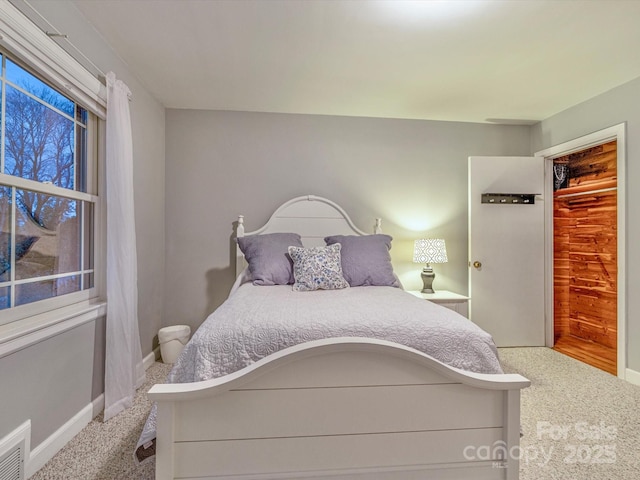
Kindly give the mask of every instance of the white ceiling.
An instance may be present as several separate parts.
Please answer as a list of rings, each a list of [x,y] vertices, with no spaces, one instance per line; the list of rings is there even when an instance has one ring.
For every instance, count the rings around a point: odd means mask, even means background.
[[[168,108],[234,110],[483,122],[492,119],[538,121],[640,76],[640,0],[426,0],[422,1],[320,0],[72,0],[154,96]]]

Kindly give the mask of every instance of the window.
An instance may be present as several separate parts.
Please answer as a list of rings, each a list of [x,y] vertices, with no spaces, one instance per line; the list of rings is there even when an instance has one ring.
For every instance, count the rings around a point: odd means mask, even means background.
[[[97,201],[96,174],[97,164],[96,146],[97,120],[95,115],[30,71],[9,55],[1,53],[0,93],[0,325],[31,314],[88,299],[95,295],[94,282],[94,229]]]

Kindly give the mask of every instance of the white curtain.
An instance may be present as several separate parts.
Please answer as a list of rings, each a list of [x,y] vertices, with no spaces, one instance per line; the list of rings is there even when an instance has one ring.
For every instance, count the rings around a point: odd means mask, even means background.
[[[133,158],[131,125],[129,107],[130,89],[121,81],[117,79],[112,71],[106,75],[107,84],[106,163],[107,245],[106,285],[107,297],[105,391],[105,404],[104,417],[105,421],[132,405],[136,389],[143,383],[145,375],[142,360],[137,311],[137,264],[133,185]]]

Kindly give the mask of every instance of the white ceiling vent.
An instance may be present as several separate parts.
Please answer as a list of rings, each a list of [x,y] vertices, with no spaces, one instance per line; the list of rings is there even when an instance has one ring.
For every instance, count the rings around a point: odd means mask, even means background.
[[[23,480],[25,477],[25,466],[29,448],[30,430],[30,421],[27,421],[0,441],[0,480]]]

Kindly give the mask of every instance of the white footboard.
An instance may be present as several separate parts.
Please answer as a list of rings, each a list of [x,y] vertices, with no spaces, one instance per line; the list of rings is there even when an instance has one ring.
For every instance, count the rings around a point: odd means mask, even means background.
[[[520,390],[531,383],[520,375],[481,375],[455,369],[413,349],[389,342],[363,338],[335,338],[302,344],[276,353],[240,371],[215,380],[185,384],[157,384],[150,390],[149,396],[157,405],[156,479],[190,478],[231,479],[279,479],[292,478],[337,479],[517,479],[520,414]]]

